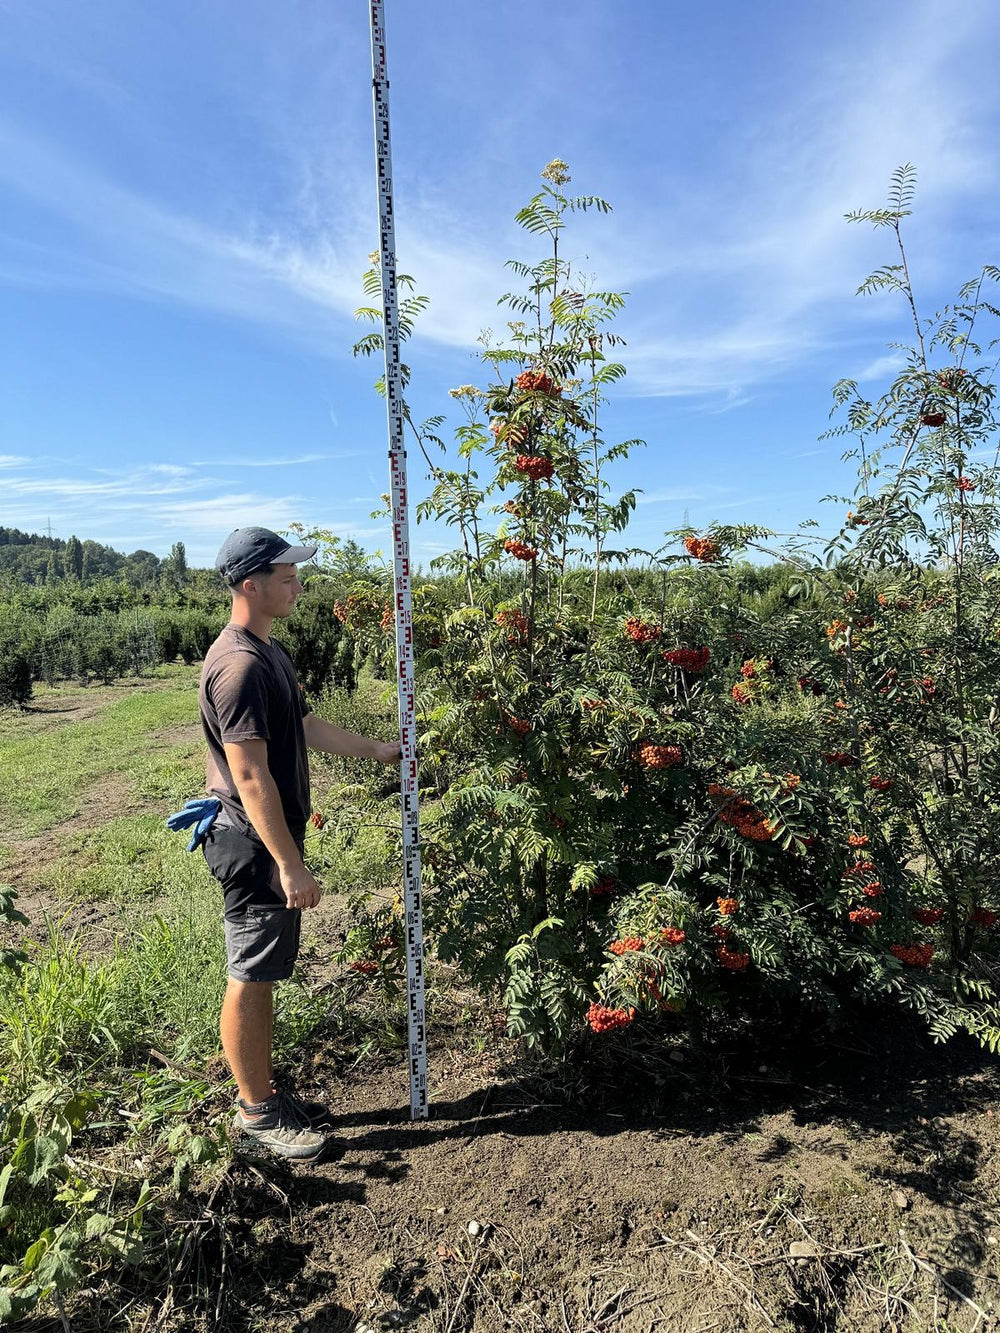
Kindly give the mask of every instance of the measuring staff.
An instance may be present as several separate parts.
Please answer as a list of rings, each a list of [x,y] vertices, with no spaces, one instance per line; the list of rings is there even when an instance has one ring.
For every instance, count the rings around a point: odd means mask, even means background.
[[[371,0],[371,33],[377,186],[380,227],[380,262],[383,309],[383,334],[393,530],[394,578],[402,821],[404,910],[405,914],[411,1119],[428,1117],[419,818],[407,480],[396,280],[396,265],[385,28],[383,0]]]

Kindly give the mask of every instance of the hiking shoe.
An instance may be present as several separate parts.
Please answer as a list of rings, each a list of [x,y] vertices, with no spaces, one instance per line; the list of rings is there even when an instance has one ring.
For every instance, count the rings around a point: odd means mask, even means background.
[[[305,1099],[297,1093],[292,1075],[279,1071],[272,1075],[272,1085],[276,1092],[282,1093],[308,1123],[310,1128],[317,1129],[332,1126],[332,1114],[328,1107],[321,1102]]]
[[[250,1106],[240,1099],[232,1121],[241,1147],[267,1151],[287,1160],[308,1163],[316,1162],[327,1153],[332,1145],[329,1136],[311,1127],[305,1117],[283,1091],[277,1091],[262,1103]]]

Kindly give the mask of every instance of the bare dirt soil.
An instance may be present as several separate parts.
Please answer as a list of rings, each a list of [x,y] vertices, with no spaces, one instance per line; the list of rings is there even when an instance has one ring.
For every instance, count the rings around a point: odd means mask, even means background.
[[[198,1242],[156,1295],[135,1289],[149,1322],[121,1323],[125,1292],[88,1306],[77,1328],[209,1329],[293,1333],[350,1333],[402,1329],[418,1333],[663,1333],[739,1333],[750,1330],[981,1333],[1000,1327],[1000,1070],[971,1043],[935,1049],[914,1029],[877,1033],[862,1046],[808,1044],[769,1053],[720,1047],[695,1059],[677,1036],[658,1056],[609,1043],[588,1064],[531,1070],[486,1013],[477,1022],[488,1048],[474,1054],[462,1026],[438,1025],[431,1053],[433,1105],[427,1122],[410,1121],[405,1061],[375,1056],[352,1070],[321,1037],[301,1056],[299,1089],[329,1101],[343,1156],[310,1169],[239,1157],[203,1184],[178,1226],[197,1229]]]

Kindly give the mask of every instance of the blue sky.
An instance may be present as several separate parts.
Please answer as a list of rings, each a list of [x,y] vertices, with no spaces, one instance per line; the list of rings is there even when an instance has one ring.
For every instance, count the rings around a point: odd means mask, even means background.
[[[986,261],[998,262],[999,9],[993,0],[676,3],[672,0],[386,1],[399,259],[433,303],[409,352],[416,415],[452,409],[447,388],[479,380],[475,339],[482,327],[504,327],[495,298],[510,285],[503,260],[537,253],[511,220],[554,155],[568,160],[575,190],[608,197],[614,214],[582,219],[565,246],[581,271],[631,295],[620,324],[628,373],[607,415],[609,437],[647,439],[616,478],[646,490],[629,533],[637,545],[653,545],[688,512],[692,523],[754,521],[787,531],[810,516],[832,531],[843,511],[817,501],[854,483],[837,441],[821,442],[834,380],[852,374],[877,388],[893,371],[889,341],[909,336],[900,306],[853,295],[869,268],[892,259],[886,237],[844,223],[846,210],[881,204],[892,169],[911,160],[920,171],[910,259],[928,313]],[[389,546],[383,521],[369,518],[387,484],[384,406],[370,389],[378,368],[351,360],[361,273],[376,242],[368,14],[363,0],[136,4],[129,0],[0,0],[0,523],[163,553],[183,539],[192,563],[210,563],[224,534],[240,523],[325,525],[370,547]],[[448,533],[420,526],[412,537],[424,561],[450,544]],[[416,494],[426,488],[412,452]]]

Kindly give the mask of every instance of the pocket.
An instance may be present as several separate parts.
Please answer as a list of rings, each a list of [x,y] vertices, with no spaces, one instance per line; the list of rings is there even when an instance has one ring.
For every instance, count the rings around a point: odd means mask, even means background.
[[[277,864],[265,848],[261,848],[253,863],[253,890],[251,900],[255,907],[265,911],[288,910],[284,892],[280,882],[280,872]]]
[[[247,873],[256,860],[256,850],[248,838],[230,825],[211,829],[202,850],[209,870],[224,888],[228,888]]]

